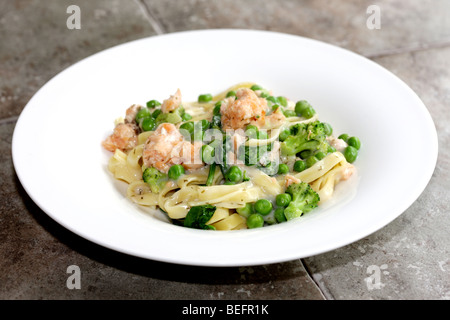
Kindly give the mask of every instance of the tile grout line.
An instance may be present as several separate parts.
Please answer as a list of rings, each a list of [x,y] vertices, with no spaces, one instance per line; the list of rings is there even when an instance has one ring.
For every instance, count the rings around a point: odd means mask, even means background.
[[[366,58],[371,59],[376,59],[396,55],[408,53],[414,53],[419,52],[436,49],[440,49],[448,47],[450,47],[450,40],[444,42],[427,44],[423,45],[414,47],[406,47],[388,50],[387,50],[383,52],[370,54],[363,54]]]
[[[18,120],[19,116],[11,116],[11,117],[0,119],[0,125],[6,124],[10,123],[15,122]]]
[[[303,260],[304,259],[299,259],[300,264],[301,264],[306,272],[306,273],[311,280],[316,286],[319,291],[326,301],[327,300],[335,300],[333,296],[325,286],[318,281],[316,279],[307,265]]]
[[[140,8],[147,20],[153,28],[155,32],[159,35],[165,34],[166,33],[162,25],[156,17],[149,7],[144,1],[145,0],[135,0],[135,1]]]

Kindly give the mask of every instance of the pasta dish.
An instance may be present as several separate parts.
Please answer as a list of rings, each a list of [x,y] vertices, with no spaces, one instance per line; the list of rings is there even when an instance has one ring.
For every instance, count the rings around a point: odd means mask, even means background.
[[[102,143],[103,147],[112,153],[107,166],[114,178],[127,183],[126,197],[138,205],[162,210],[174,224],[191,228],[211,230],[233,230],[264,227],[293,220],[315,209],[334,195],[336,185],[356,173],[353,163],[357,158],[362,143],[357,137],[346,134],[334,135],[332,125],[320,121],[316,110],[305,100],[293,101],[286,97],[274,95],[270,90],[254,83],[240,83],[214,96],[208,93],[199,95],[197,101],[183,102],[180,89],[163,101],[151,100],[144,105],[134,104],[127,109],[124,116],[116,120],[113,132]]]

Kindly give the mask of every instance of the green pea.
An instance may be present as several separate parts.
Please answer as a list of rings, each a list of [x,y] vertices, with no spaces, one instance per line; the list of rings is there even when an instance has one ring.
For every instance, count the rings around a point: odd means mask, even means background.
[[[289,173],[289,166],[285,164],[281,163],[283,164],[280,164],[278,170],[278,174],[285,174]]]
[[[273,96],[270,96],[266,98],[266,100],[272,102],[274,104],[278,104],[279,102],[277,98]]]
[[[348,145],[353,147],[358,150],[360,149],[361,145],[360,139],[356,137],[349,137],[347,141]]]
[[[292,196],[290,194],[286,193],[281,193],[283,194],[278,194],[276,197],[276,202],[277,206],[282,207],[287,207],[292,200]]]
[[[226,95],[226,97],[232,97],[232,96],[236,97],[237,95],[236,91],[232,90],[233,91],[229,91]]]
[[[353,163],[356,159],[358,155],[358,151],[355,147],[351,146],[349,146],[345,148],[344,152],[344,156],[349,163]]]
[[[218,116],[222,115],[221,114],[220,110],[221,110],[222,101],[218,101],[217,103],[216,101],[213,111],[213,115]]]
[[[284,110],[283,113],[285,117],[295,117],[297,115],[295,111],[293,110]]]
[[[156,122],[154,118],[150,116],[149,117],[142,119],[140,125],[143,131],[154,131],[156,127]]]
[[[200,103],[205,103],[211,101],[213,98],[214,97],[210,94],[201,94],[200,96],[199,94],[198,101]]]
[[[245,134],[251,139],[256,139],[258,136],[258,131],[259,131],[258,127],[257,127],[253,125],[248,125],[246,128]]]
[[[299,154],[302,159],[305,159],[311,156],[312,152],[309,150],[305,150],[303,151],[299,153],[301,154]]]
[[[184,113],[181,117],[183,121],[188,121],[192,119],[192,116],[190,114],[186,113]]]
[[[325,135],[327,136],[331,136],[333,132],[333,129],[330,124],[326,123],[324,123]]]
[[[162,104],[159,101],[155,100],[151,100],[146,103],[146,104],[148,108],[152,108],[150,109],[157,107],[155,106],[159,106]]]
[[[191,132],[192,137],[192,140],[197,141],[202,141],[206,130],[209,128],[210,124],[210,123],[208,120],[204,119],[201,120],[194,123],[194,129],[192,133]]]
[[[315,157],[319,160],[321,160],[326,157],[326,154],[323,152],[319,152],[315,154]]]
[[[159,109],[157,109],[152,113],[152,117],[155,119],[163,112]]]
[[[197,124],[199,129],[203,130],[201,131],[206,131],[209,127],[210,126],[210,122],[208,120],[204,119],[200,120]]]
[[[303,111],[308,107],[310,107],[310,105],[307,101],[303,100],[299,101],[298,101],[295,106],[295,111],[298,117],[302,116]]]
[[[168,172],[168,175],[170,179],[174,180],[178,180],[179,177],[185,173],[185,170],[183,166],[178,164],[176,165],[171,166]]]
[[[244,217],[248,218],[251,214],[255,213],[254,210],[253,205],[252,203],[248,203],[242,208],[237,208],[236,210],[238,214]]]
[[[150,110],[147,108],[141,108],[137,113],[135,117],[135,121],[139,124],[142,119],[146,118],[151,116]]]
[[[253,125],[247,125],[246,128],[246,132],[247,130],[251,130],[258,131],[259,130],[257,126]]]
[[[261,199],[257,201],[256,201],[254,205],[254,208],[256,212],[262,215],[266,215],[270,213],[272,210],[273,206],[271,202],[269,200],[265,199]]]
[[[255,84],[256,85],[252,85],[250,89],[254,91],[260,90],[264,89],[260,86]]]
[[[282,141],[286,140],[290,135],[290,131],[289,128],[286,128],[282,130],[279,135],[279,140]]]
[[[220,140],[222,139],[215,139],[208,144],[216,150],[220,146],[221,146],[223,142],[223,141]]]
[[[349,138],[349,135],[347,134],[342,134],[338,136],[338,139],[341,139],[345,141],[346,143]]]
[[[255,214],[251,214],[247,219],[246,224],[247,222],[247,227],[250,229],[263,227],[264,225],[264,220],[263,216],[257,213],[253,213]]]
[[[336,152],[336,148],[332,147],[334,146],[329,146],[327,150],[328,153],[332,153]]]
[[[278,207],[280,208],[275,209],[274,214],[274,216],[278,223],[281,223],[287,221],[287,220],[284,214],[284,208],[282,207]]]
[[[203,145],[202,147],[201,154],[203,163],[204,162],[207,164],[211,164],[214,162],[215,156],[215,152],[214,148],[210,145]]]
[[[203,141],[204,135],[204,131],[196,129],[195,131],[194,129],[194,132],[191,137],[191,140],[196,141]]]
[[[271,215],[264,216],[264,220],[266,224],[271,225],[276,224],[277,222],[273,214],[269,214]]]
[[[226,174],[226,178],[228,181],[235,182],[239,182],[242,180],[243,176],[242,170],[237,166],[231,166],[227,173]]]
[[[299,172],[301,172],[305,170],[306,169],[306,165],[304,161],[299,160],[294,163],[294,168],[293,166],[294,171]]]
[[[307,108],[303,110],[302,114],[302,118],[303,117],[307,119],[309,119],[313,117],[316,113],[316,111],[311,107],[307,107]]]
[[[309,168],[313,166],[313,165],[319,161],[315,156],[312,156],[306,159],[306,167]]]
[[[194,122],[190,121],[189,122],[183,123],[180,127],[180,129],[186,130],[189,134],[190,135],[192,135],[194,133],[194,129],[195,127]]]
[[[277,99],[282,106],[286,107],[288,103],[287,99],[285,97],[281,96],[280,96],[278,97],[277,98]]]
[[[258,131],[257,134],[257,139],[261,140],[265,140],[268,139],[268,133],[265,131]]]

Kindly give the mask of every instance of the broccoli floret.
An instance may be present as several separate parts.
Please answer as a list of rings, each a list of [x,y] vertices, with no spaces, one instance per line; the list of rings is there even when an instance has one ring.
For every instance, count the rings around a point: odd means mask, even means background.
[[[291,201],[284,211],[284,215],[288,221],[301,216],[304,212],[305,213],[309,212],[318,206],[320,199],[319,195],[313,190],[309,184],[304,182],[298,183],[293,183],[286,189],[286,193],[290,194],[292,197]]]
[[[319,121],[301,124],[297,124],[291,127],[289,131],[289,135],[287,137],[281,144],[281,155],[290,156],[298,154],[304,159],[319,152],[327,152],[329,145],[326,139],[326,130],[324,125],[325,124]]]
[[[155,168],[153,167],[149,167],[144,170],[143,175],[142,177],[144,182],[148,184],[153,194],[154,193],[159,193],[163,187],[164,185],[168,180],[168,175],[163,173],[159,171]]]

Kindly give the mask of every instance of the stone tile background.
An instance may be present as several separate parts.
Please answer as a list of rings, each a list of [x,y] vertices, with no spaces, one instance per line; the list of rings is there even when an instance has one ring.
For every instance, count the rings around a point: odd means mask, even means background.
[[[321,300],[326,299],[450,299],[450,219],[449,215],[450,163],[449,145],[450,65],[450,2],[446,0],[376,1],[381,10],[381,30],[369,30],[366,26],[367,15],[366,10],[373,1],[279,0],[178,0],[95,0],[51,0],[43,1],[21,0],[0,0],[0,202],[0,299],[295,299]],[[75,62],[104,49],[132,40],[166,33],[207,28],[245,28],[278,31],[317,39],[355,51],[386,67],[412,87],[427,106],[435,122],[439,137],[440,152],[435,172],[428,186],[416,202],[397,219],[379,231],[357,242],[337,250],[305,259],[270,265],[236,268],[203,268],[168,264],[131,257],[93,244],[67,231],[52,220],[35,205],[24,191],[15,174],[11,158],[11,138],[18,116],[34,93],[52,77]],[[67,266],[77,264],[82,271],[82,287],[79,291],[66,289]],[[67,7],[74,4],[82,9],[82,30],[67,30]],[[372,288],[370,279],[378,271],[381,286]]]

